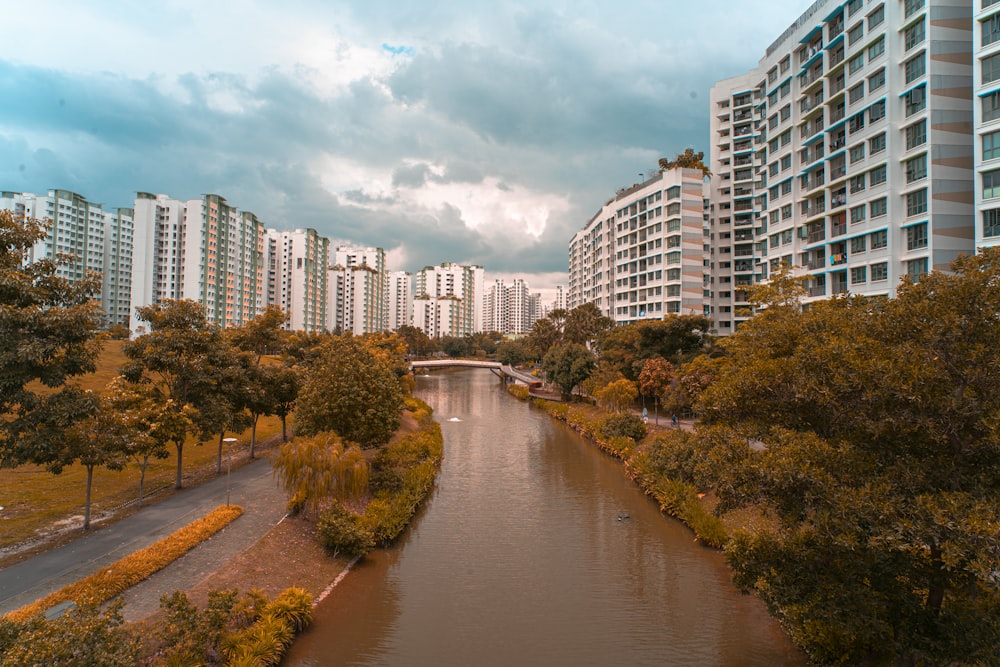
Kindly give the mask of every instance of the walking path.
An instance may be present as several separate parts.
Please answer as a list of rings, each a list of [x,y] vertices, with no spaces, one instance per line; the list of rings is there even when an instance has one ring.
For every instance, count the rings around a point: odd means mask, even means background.
[[[232,503],[243,507],[244,514],[221,531],[125,594],[125,618],[129,621],[140,619],[159,609],[159,595],[177,590],[187,590],[252,545],[280,522],[285,513],[285,496],[272,476],[270,463],[263,458],[232,471],[230,479],[225,475],[195,487],[185,489],[122,520],[93,532],[65,545],[0,570],[0,615],[8,613],[87,576],[129,554],[156,542],[226,502],[228,487]]]

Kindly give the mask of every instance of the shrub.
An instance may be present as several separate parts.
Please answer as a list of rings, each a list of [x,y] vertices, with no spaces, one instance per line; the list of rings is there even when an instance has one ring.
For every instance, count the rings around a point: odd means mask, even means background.
[[[530,397],[530,388],[524,385],[511,384],[506,388],[510,394],[521,400],[528,400]]]
[[[317,529],[320,540],[324,547],[335,556],[342,554],[349,559],[359,556],[371,550],[374,546],[374,539],[370,531],[360,523],[359,517],[345,508],[340,503],[336,503],[322,512],[317,523]]]
[[[627,437],[636,442],[641,441],[647,435],[647,427],[642,418],[631,414],[616,414],[608,417],[601,422],[599,427],[601,435],[609,439],[619,437]]]

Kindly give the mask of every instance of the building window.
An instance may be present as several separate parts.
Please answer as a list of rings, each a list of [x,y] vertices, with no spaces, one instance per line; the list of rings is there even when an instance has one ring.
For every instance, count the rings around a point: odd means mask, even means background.
[[[871,278],[872,282],[883,281],[887,280],[888,276],[887,270],[888,264],[885,262],[871,265]]]
[[[873,28],[881,24],[884,20],[884,5],[880,5],[877,10],[868,16],[868,24],[869,34]]]
[[[862,253],[866,251],[866,236],[858,236],[850,239],[850,250],[852,254]]]
[[[980,22],[981,24],[982,46],[986,46],[1000,40],[1000,14],[996,14]]]
[[[786,220],[792,218],[792,207],[791,203],[786,205],[782,206],[781,211],[782,220]]]
[[[886,104],[885,100],[882,100],[869,107],[869,122],[873,123],[885,117]]]
[[[849,152],[850,160],[852,164],[857,162],[863,160],[865,156],[865,143],[861,143],[851,147]]]
[[[852,75],[861,69],[864,65],[864,53],[860,53],[850,59],[848,64],[849,68],[849,71]]]
[[[859,131],[865,127],[864,113],[862,112],[851,117],[848,122],[848,127],[849,133],[854,133]]]
[[[868,47],[868,59],[870,63],[885,52],[885,38],[883,37]]]
[[[881,184],[885,182],[887,178],[887,166],[883,164],[869,172],[869,184],[873,187]]]
[[[866,184],[866,174],[864,173],[851,177],[849,181],[849,186],[851,194],[865,190]]]
[[[911,183],[927,177],[927,158],[926,153],[909,160],[904,163],[907,183]]]
[[[908,92],[903,96],[904,100],[905,114],[908,117],[924,109],[926,105],[925,87],[922,85]],[[997,64],[1000,65],[1000,60]]]
[[[982,174],[983,191],[982,195],[984,199],[1000,197],[1000,170],[989,171]]]
[[[882,249],[887,247],[887,230],[879,230],[870,234],[870,246],[872,250]]]
[[[924,7],[925,0],[905,0],[904,5],[904,17],[908,18]]]
[[[1000,157],[1000,131],[995,131],[982,136],[982,158],[984,161],[994,159]]]
[[[868,78],[869,86],[869,93],[882,87],[885,83],[885,68],[882,68]]]
[[[792,189],[792,180],[788,179],[780,184],[781,186],[781,193],[783,196],[791,193]]]
[[[905,62],[904,66],[905,80],[906,84],[911,83],[925,74],[926,70],[926,66],[925,51],[921,53]]]
[[[864,34],[864,26],[863,22],[859,22],[859,23],[848,31],[847,38],[849,46],[853,46]]]
[[[907,217],[910,217],[926,213],[927,211],[927,190],[926,188],[905,194]],[[1000,196],[1000,187],[998,187],[998,196]],[[1000,179],[998,179],[998,186],[1000,186]],[[1000,176],[1000,170],[996,173]]]
[[[848,16],[852,16],[860,10],[863,6],[864,0],[850,0],[847,4],[847,8]]]
[[[913,250],[927,247],[928,240],[927,231],[927,223],[922,223],[906,228],[907,240],[907,250]]]
[[[851,269],[851,284],[862,284],[867,282],[866,276],[867,272],[867,266],[862,266],[860,267],[855,267]]]
[[[881,134],[874,136],[869,139],[869,152],[872,156],[886,149],[886,137],[885,133],[881,133]]]
[[[849,103],[853,104],[859,101],[864,98],[864,83],[860,83],[849,90]]]
[[[861,205],[850,209],[850,215],[851,223],[854,224],[862,222],[865,220],[866,207],[865,205]]]
[[[988,122],[1000,118],[1000,91],[996,91],[985,95],[981,98],[982,102],[982,118],[983,122]]]
[[[982,59],[981,83],[985,84],[1000,79],[1000,53]]]
[[[779,164],[777,161],[769,165],[768,171],[770,176],[776,176],[779,172]]]
[[[905,133],[906,149],[909,150],[926,143],[927,138],[926,131],[926,119],[905,128],[904,133]]]
[[[905,50],[908,50],[924,41],[925,37],[925,22],[923,17],[918,22],[907,28],[904,34],[904,44]]]
[[[928,273],[928,260],[926,257],[907,261],[907,275],[916,283]]]
[[[990,209],[982,212],[982,217],[983,237],[993,237],[1000,236],[1000,209]]]

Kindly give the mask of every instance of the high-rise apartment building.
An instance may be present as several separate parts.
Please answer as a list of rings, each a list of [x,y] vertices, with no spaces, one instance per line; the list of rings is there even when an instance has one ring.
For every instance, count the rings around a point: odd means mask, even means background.
[[[976,224],[975,239],[977,248],[1000,245],[1000,3],[995,0],[975,0],[974,47],[974,88],[975,96],[973,107],[975,134],[975,182],[973,186],[976,208]]]
[[[388,315],[388,331],[396,331],[402,326],[412,326],[412,315],[413,307],[412,274],[405,271],[391,271],[387,273]]]
[[[101,204],[92,203],[80,195],[66,190],[52,189],[45,195],[29,193],[0,192],[0,209],[9,210],[20,216],[47,221],[49,226],[45,237],[37,242],[29,252],[26,261],[32,262],[44,259],[52,259],[61,254],[72,258],[57,269],[56,275],[72,282],[80,280],[90,272],[96,272],[102,276],[101,292],[95,295],[103,309],[102,325],[128,324],[132,266],[133,211],[128,208],[105,210]]]
[[[292,231],[281,231],[270,229],[266,232],[264,256],[264,285],[263,290],[266,305],[276,305],[289,315],[285,328],[292,331],[325,332],[327,323],[328,288],[329,240],[312,229],[299,229]]]
[[[704,314],[707,308],[706,289],[708,278],[705,263],[705,202],[706,186],[700,169],[670,169],[658,173],[644,182],[621,190],[574,236],[569,245],[569,284],[565,307],[571,310],[585,303],[594,303],[601,313],[620,324],[649,319],[661,319],[668,314]]]
[[[487,287],[483,299],[484,307],[483,330],[494,331],[507,335],[511,335],[528,333],[540,315],[540,295],[531,293],[527,284],[523,279],[514,279],[509,285],[502,279],[496,279]]]
[[[483,331],[484,269],[479,266],[466,266],[447,262],[437,266],[427,266],[417,272],[413,308],[413,326],[422,329],[429,337],[452,336],[465,336]]]
[[[974,251],[973,200],[969,186],[973,176],[972,97],[972,11],[967,0],[818,0],[769,47],[757,67],[744,75],[721,81],[711,90],[711,307],[717,330],[723,334],[734,331],[748,305],[743,287],[766,278],[784,260],[808,277],[809,297],[819,299],[842,293],[893,296],[902,276],[917,280],[931,269],[945,270],[957,255]]]
[[[385,253],[382,248],[341,246],[336,248],[328,272],[329,304],[327,314],[327,328],[331,331],[350,331],[357,335],[385,331],[388,327],[388,284],[385,263]]]
[[[223,327],[239,326],[251,320],[264,310],[263,277],[264,225],[254,214],[231,207],[222,196],[209,194],[199,199],[189,200],[186,204],[181,250],[184,258],[180,287],[181,298],[195,300],[203,306],[208,320]]]

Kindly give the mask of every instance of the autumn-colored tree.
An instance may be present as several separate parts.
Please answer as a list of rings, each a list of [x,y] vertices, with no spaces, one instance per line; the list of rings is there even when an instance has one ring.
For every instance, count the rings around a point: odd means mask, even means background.
[[[659,158],[659,166],[661,170],[668,170],[677,168],[698,169],[702,171],[704,176],[711,176],[710,170],[704,163],[704,152],[700,151],[695,153],[694,149],[689,147],[679,154],[672,160],[665,158]]]
[[[674,369],[671,363],[660,357],[654,357],[645,360],[638,378],[638,387],[643,396],[649,396],[654,398],[655,413],[658,421],[658,413],[659,402],[669,394],[675,379]]]
[[[518,339],[503,341],[497,346],[496,355],[497,361],[503,364],[516,367],[533,361],[535,357],[532,354],[525,339]]]
[[[526,344],[532,355],[532,358],[537,361],[542,360],[554,346],[562,340],[562,334],[560,330],[549,316],[549,317],[536,320],[526,339]]]
[[[395,333],[404,339],[408,348],[408,354],[413,357],[423,357],[429,355],[437,349],[436,343],[426,335],[424,331],[416,327],[409,325],[403,325],[398,328]]]
[[[1000,662],[1000,602],[993,579],[1000,550],[1000,429],[1000,353],[990,341],[1000,340],[1000,249],[956,260],[951,274],[932,272],[916,284],[902,284],[895,300],[844,298],[817,303],[802,312],[793,307],[767,308],[723,343],[731,358],[700,399],[703,421],[729,432],[715,447],[722,510],[747,503],[770,508],[781,522],[776,530],[737,535],[726,550],[738,586],[757,591],[788,624],[796,640],[820,663],[989,664]],[[751,450],[750,442],[761,442],[762,451]]]
[[[581,388],[587,395],[597,397],[599,392],[605,387],[614,382],[624,379],[624,375],[620,371],[617,366],[609,362],[602,357],[597,360],[595,365],[590,374],[581,384]]]
[[[309,437],[300,437],[281,446],[272,462],[274,474],[289,497],[289,507],[294,511],[315,509],[333,499],[341,500],[355,498],[362,494],[367,488],[369,469],[368,463],[358,446],[346,447],[340,437],[330,433],[324,433]]]
[[[638,396],[638,389],[633,381],[626,379],[621,379],[607,385],[598,391],[595,396],[603,406],[617,414],[625,412]]]
[[[306,435],[332,431],[349,441],[359,443],[363,447],[373,447],[387,442],[400,424],[403,399],[400,383],[384,355],[375,353],[360,338],[346,335],[331,337],[323,346],[318,357],[309,368],[297,401],[296,416],[297,432]]]
[[[590,348],[597,340],[601,333],[613,327],[613,320],[603,315],[594,303],[589,302],[572,309],[567,313],[563,327],[563,339],[567,342],[580,344]]]
[[[59,276],[60,267],[75,262],[74,258],[62,255],[25,264],[28,249],[46,236],[46,228],[40,221],[17,216],[9,211],[0,211],[0,357],[0,467],[16,466],[28,462],[44,465],[59,461],[61,432],[92,407],[89,398],[66,381],[95,369],[94,362],[100,348],[93,334],[99,326],[99,307],[92,297],[100,288],[100,275],[92,274],[73,282]]]

